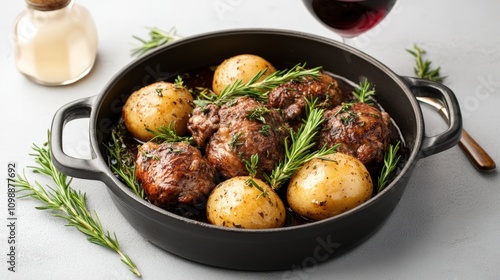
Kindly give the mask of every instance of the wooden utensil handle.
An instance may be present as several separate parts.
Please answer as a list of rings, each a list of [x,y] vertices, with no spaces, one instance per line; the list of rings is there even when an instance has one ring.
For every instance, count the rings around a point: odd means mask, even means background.
[[[496,165],[492,158],[488,154],[467,132],[464,128],[462,131],[462,136],[459,143],[460,146],[474,165],[478,170],[483,171],[492,171],[496,169]]]

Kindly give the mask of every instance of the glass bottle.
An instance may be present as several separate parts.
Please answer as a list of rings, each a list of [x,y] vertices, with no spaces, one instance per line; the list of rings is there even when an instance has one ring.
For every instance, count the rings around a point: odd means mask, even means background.
[[[30,79],[39,84],[53,86],[66,85],[78,81],[89,73],[95,62],[97,51],[97,32],[95,24],[87,9],[71,0],[26,0],[27,9],[18,16],[15,25],[14,37],[16,66],[19,71]]]

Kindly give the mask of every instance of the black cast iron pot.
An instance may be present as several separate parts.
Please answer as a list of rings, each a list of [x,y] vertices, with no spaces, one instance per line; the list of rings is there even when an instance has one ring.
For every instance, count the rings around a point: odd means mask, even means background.
[[[246,29],[209,33],[180,40],[160,48],[134,61],[121,70],[105,87],[99,95],[75,101],[64,106],[55,114],[51,130],[52,156],[55,166],[70,176],[98,180],[105,183],[116,206],[130,224],[148,240],[167,251],[195,262],[226,268],[245,270],[278,270],[313,265],[343,253],[363,241],[381,226],[400,200],[417,161],[421,158],[446,150],[457,143],[461,134],[461,118],[458,103],[453,93],[443,85],[424,80],[399,76],[370,56],[338,42],[308,34],[279,30]],[[389,113],[399,127],[408,152],[406,162],[395,179],[380,193],[358,207],[332,218],[307,224],[276,229],[256,230],[224,228],[192,220],[161,209],[138,197],[113,175],[107,164],[106,148],[103,144],[109,139],[112,128],[120,117],[122,105],[131,93],[141,87],[159,80],[168,79],[196,68],[219,63],[229,57],[244,53],[258,54],[276,65],[292,66],[305,61],[309,67],[320,66],[327,70],[357,83],[365,78],[375,84],[378,92],[377,100]],[[62,137],[65,123],[76,118],[90,118],[90,145],[93,159],[81,159],[68,156],[62,149]],[[447,107],[450,117],[448,128],[439,135],[429,137],[424,134],[424,121],[416,96],[426,96],[440,99]]]

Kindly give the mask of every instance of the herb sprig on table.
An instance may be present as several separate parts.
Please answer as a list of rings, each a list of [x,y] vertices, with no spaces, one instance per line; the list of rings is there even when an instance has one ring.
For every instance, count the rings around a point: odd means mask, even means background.
[[[190,144],[190,145],[194,145],[196,144],[192,136],[179,136],[176,131],[175,128],[175,122],[171,122],[168,126],[163,125],[158,128],[156,129],[158,130],[151,130],[147,128],[146,130],[152,133],[155,136],[149,141],[160,143],[167,142],[171,143],[178,142],[186,142]]]
[[[149,29],[149,39],[143,39],[137,36],[133,36],[133,38],[139,41],[141,45],[131,50],[131,56],[139,57],[143,55],[149,51],[167,43],[174,40],[180,38],[175,33],[175,29],[170,30],[172,31],[167,32],[155,27]]]
[[[24,174],[18,174],[15,184],[19,191],[26,193],[23,197],[31,197],[43,203],[43,206],[36,207],[36,209],[43,210],[53,210],[55,216],[65,219],[68,223],[67,225],[74,227],[87,236],[87,240],[92,243],[96,244],[115,251],[120,257],[122,262],[128,266],[130,271],[137,276],[141,278],[141,274],[131,259],[120,248],[116,235],[104,230],[96,212],[92,213],[88,210],[86,200],[85,194],[75,190],[70,186],[72,179],[62,173],[52,164],[49,146],[50,140],[50,136],[48,142],[42,147],[33,144],[34,153],[30,155],[33,156],[38,166],[27,167],[34,172],[51,177],[55,186],[44,186],[38,182],[31,183]]]

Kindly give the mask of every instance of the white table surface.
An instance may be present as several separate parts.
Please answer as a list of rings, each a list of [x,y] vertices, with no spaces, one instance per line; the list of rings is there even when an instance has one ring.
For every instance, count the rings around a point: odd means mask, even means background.
[[[368,240],[347,254],[299,273],[270,272],[256,273],[227,270],[201,265],[174,256],[152,245],[127,223],[114,206],[102,182],[76,179],[72,187],[87,194],[89,208],[97,212],[105,228],[116,233],[123,249],[133,260],[146,279],[286,279],[285,275],[291,275],[293,279],[500,279],[500,187],[498,173],[484,174],[475,171],[458,146],[420,161],[399,204],[382,228]],[[11,38],[14,19],[24,8],[24,1],[11,1],[0,9],[0,78],[2,85],[0,108],[0,151],[2,176],[7,178],[7,163],[16,162],[19,172],[34,162],[29,155],[33,143],[44,143],[54,112],[63,105],[77,99],[98,94],[112,76],[133,59],[129,55],[134,42],[132,35],[147,36],[145,27],[176,28],[179,35],[193,35],[209,31],[245,27],[266,27],[299,30],[325,36],[337,37],[306,13],[300,1],[244,0],[176,1],[89,1],[78,1],[89,9],[95,20],[99,34],[98,62],[90,75],[76,84],[63,87],[45,87],[34,84],[16,71]],[[500,160],[499,138],[500,72],[500,0],[463,1],[445,0],[400,0],[391,14],[369,39],[362,49],[402,75],[412,75],[413,59],[405,50],[416,43],[427,51],[435,66],[441,66],[443,74],[447,75],[446,84],[453,89],[461,105],[464,126],[491,155],[496,161]],[[9,252],[6,180],[2,180],[0,195],[0,279],[136,279],[119,260],[115,253],[89,243],[82,234],[49,212],[36,210],[39,202],[29,198],[16,200],[16,273],[8,271],[7,256]],[[65,136],[69,154],[88,158],[88,123],[85,119],[69,123]],[[429,111],[426,118],[428,133],[435,133],[442,125],[441,119]],[[41,178],[27,172],[28,177],[33,180]]]

